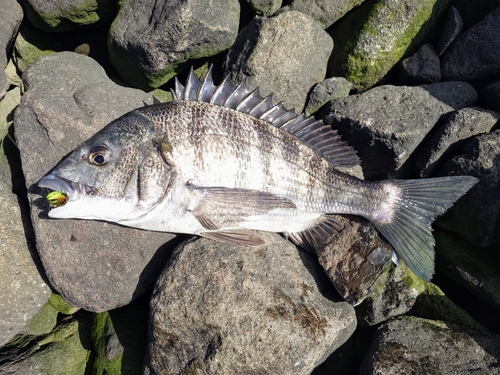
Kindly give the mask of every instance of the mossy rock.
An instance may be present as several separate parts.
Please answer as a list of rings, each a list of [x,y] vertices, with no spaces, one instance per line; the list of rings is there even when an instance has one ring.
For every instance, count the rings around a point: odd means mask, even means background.
[[[391,69],[401,60],[416,51],[433,31],[433,27],[447,8],[450,0],[429,0],[421,1],[403,0],[378,0],[368,2],[356,9],[328,30],[335,43],[335,48],[329,63],[328,76],[342,76],[352,83],[357,91],[364,91],[378,84],[383,83]]]

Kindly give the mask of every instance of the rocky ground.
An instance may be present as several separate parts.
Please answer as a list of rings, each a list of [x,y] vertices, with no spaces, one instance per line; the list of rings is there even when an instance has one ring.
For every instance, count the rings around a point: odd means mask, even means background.
[[[500,374],[500,2],[496,0],[364,0],[348,1],[250,0],[82,1],[4,0],[0,12],[0,130],[0,374],[316,374]],[[278,234],[266,234],[266,248],[243,248],[167,233],[151,233],[96,221],[49,220],[45,191],[35,183],[77,145],[112,120],[157,98],[167,102],[176,75],[182,83],[191,65],[201,77],[213,63],[216,82],[226,75],[236,82],[248,77],[248,85],[285,102],[285,106],[323,118],[355,148],[363,165],[347,172],[369,179],[416,178],[451,175],[475,175],[481,181],[434,224],[437,271],[431,282],[421,281],[403,263],[393,264],[391,247],[366,219],[340,216],[344,229],[326,242],[315,257],[298,249]]]

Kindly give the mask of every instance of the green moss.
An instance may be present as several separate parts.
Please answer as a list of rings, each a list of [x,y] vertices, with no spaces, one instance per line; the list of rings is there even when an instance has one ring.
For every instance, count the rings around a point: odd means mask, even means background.
[[[351,82],[358,91],[363,91],[382,81],[398,61],[412,53],[421,45],[431,30],[431,26],[445,9],[449,1],[429,0],[421,3],[420,7],[414,10],[414,14],[408,24],[401,24],[401,13],[408,10],[395,6],[387,0],[380,0],[365,4],[354,11],[340,22],[339,26],[330,30],[336,44],[336,50],[329,69],[329,75],[334,75],[335,71],[340,72]],[[340,46],[341,52],[337,52]],[[402,27],[401,31],[397,30]]]
[[[41,308],[33,317],[30,321],[26,327],[26,333],[30,335],[39,335],[46,334],[52,331],[57,321],[58,311],[53,308],[51,304],[47,302]]]
[[[15,42],[14,49],[13,60],[19,71],[23,72],[37,60],[41,57],[55,53],[61,48],[50,36],[46,35],[42,32],[25,27],[21,27],[21,28]]]
[[[41,363],[41,373],[49,375],[84,375],[87,367],[87,362],[89,358],[89,350],[85,347],[88,342],[82,338],[83,330],[87,329],[86,325],[81,326],[81,322],[75,320],[63,325],[51,335],[38,343],[43,349],[39,351],[34,355],[37,361]]]
[[[72,306],[65,301],[60,295],[53,293],[52,294],[49,299],[48,303],[55,309],[63,314],[68,315],[74,314],[75,312],[79,310],[79,308],[74,306]]]

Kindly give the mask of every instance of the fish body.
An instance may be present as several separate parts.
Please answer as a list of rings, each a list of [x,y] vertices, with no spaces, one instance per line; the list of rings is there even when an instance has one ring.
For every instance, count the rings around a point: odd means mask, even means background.
[[[257,246],[265,244],[257,231],[285,232],[298,245],[314,249],[328,236],[340,230],[341,226],[328,213],[343,213],[364,216],[376,226],[416,274],[427,280],[431,278],[434,267],[433,239],[430,224],[478,181],[474,177],[463,176],[413,180],[364,181],[338,171],[339,167],[356,165],[359,161],[352,148],[340,139],[337,133],[323,123],[285,109],[282,104],[273,105],[270,97],[262,98],[257,91],[249,92],[243,84],[236,87],[226,80],[218,86],[213,85],[210,71],[202,82],[191,72],[185,87],[177,83],[173,101],[139,108],[112,122],[76,149],[39,182],[39,186],[63,192],[67,198],[65,205],[54,208],[49,212],[49,217],[104,220],[147,230],[194,234],[233,244]]]

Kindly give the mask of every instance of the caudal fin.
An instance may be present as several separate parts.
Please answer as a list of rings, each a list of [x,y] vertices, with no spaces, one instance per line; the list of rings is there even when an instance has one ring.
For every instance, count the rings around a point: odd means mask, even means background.
[[[477,178],[469,176],[452,176],[439,178],[408,180],[394,180],[387,182],[397,187],[400,192],[397,199],[393,204],[392,220],[383,222],[375,220],[370,220],[391,244],[396,251],[415,274],[428,282],[434,273],[434,260],[435,256],[434,249],[435,242],[432,232],[431,224],[437,217],[445,212],[457,200],[478,182]]]

